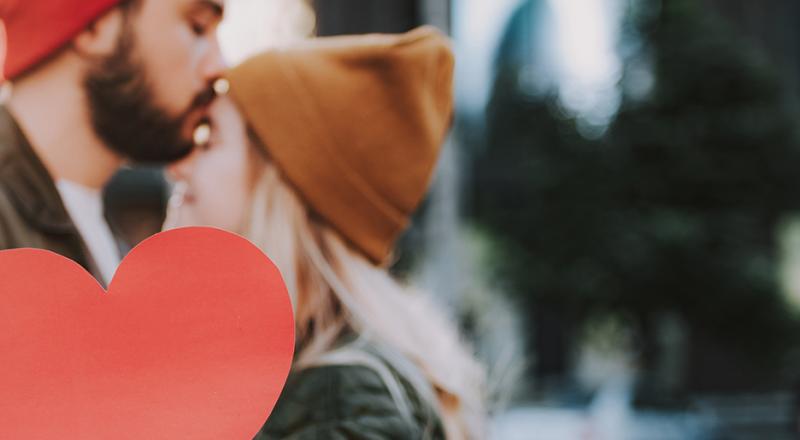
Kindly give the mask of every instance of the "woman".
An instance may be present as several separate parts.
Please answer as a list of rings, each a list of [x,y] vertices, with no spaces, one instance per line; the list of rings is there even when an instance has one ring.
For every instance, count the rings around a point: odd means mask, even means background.
[[[459,340],[456,330],[427,297],[392,278],[386,268],[393,246],[425,192],[451,117],[453,59],[446,39],[430,28],[421,28],[406,34],[323,38],[289,51],[272,51],[254,57],[229,72],[230,94],[217,100],[212,109],[213,132],[207,146],[169,170],[182,187],[170,209],[169,226],[212,225],[241,233],[263,249],[280,269],[293,296],[298,336],[295,365],[279,402],[257,438],[456,438],[483,438],[483,371]]]

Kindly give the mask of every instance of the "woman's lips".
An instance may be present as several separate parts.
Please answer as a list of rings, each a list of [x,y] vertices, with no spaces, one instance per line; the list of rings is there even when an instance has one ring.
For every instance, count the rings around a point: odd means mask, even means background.
[[[196,203],[196,197],[191,193],[185,193],[183,196],[183,203],[186,204],[192,204]]]
[[[174,183],[174,186],[170,197],[168,203],[170,209],[178,209],[182,206],[195,202],[196,198],[189,188],[189,184],[183,180],[179,180]]]

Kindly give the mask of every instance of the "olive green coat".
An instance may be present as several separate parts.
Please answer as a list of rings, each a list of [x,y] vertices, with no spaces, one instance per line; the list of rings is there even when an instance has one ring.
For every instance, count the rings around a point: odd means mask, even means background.
[[[98,273],[82,239],[65,209],[53,180],[40,160],[36,155],[19,127],[5,108],[0,107],[0,249],[28,247],[50,250],[74,260],[96,276]]]
[[[323,439],[330,440],[427,439],[445,439],[439,419],[428,406],[423,404],[406,381],[400,380],[409,398],[413,415],[413,419],[404,418],[380,376],[371,368],[354,365],[315,367],[292,373],[282,394],[273,412],[255,440],[278,439],[304,440]]]

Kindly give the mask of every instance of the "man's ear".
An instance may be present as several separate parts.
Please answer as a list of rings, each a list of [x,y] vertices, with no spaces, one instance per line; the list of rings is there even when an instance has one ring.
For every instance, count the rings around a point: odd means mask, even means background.
[[[113,53],[116,49],[121,32],[123,32],[124,18],[122,11],[118,8],[114,8],[91,23],[73,39],[73,47],[75,51],[84,56],[93,58],[98,57],[107,56]]]

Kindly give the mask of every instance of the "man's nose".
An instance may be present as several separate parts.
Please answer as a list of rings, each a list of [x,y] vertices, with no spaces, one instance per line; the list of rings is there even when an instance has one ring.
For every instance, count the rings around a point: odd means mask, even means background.
[[[212,40],[203,67],[203,78],[206,84],[210,84],[222,76],[223,73],[227,66],[224,60],[221,50],[218,38],[215,36]]]

